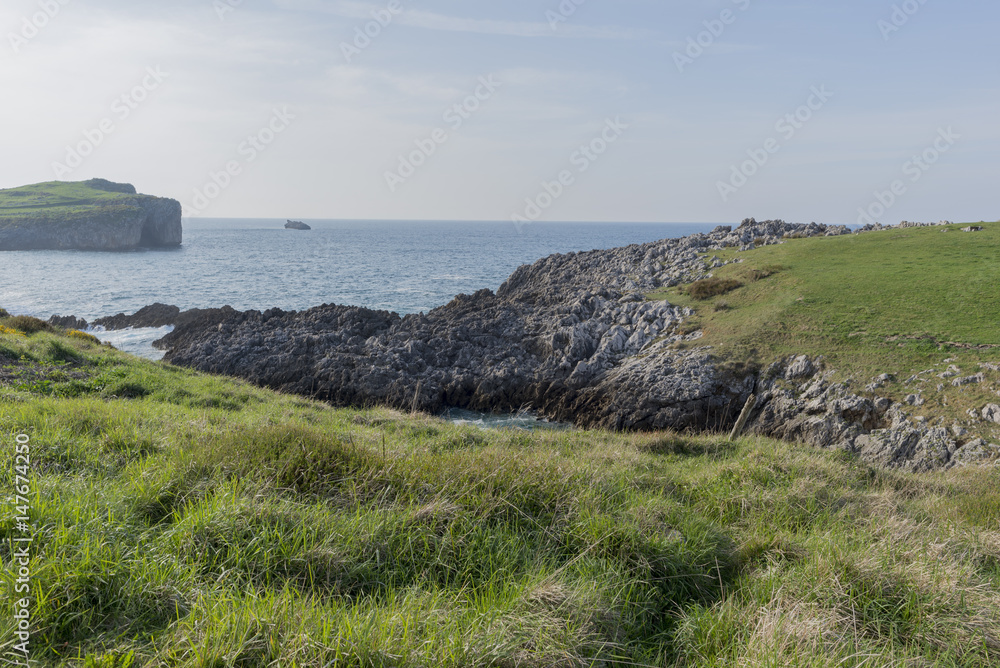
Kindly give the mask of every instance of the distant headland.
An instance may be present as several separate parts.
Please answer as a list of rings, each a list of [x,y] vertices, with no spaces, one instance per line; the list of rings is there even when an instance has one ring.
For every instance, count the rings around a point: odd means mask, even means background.
[[[31,250],[85,250],[112,251],[129,250],[141,247],[176,247],[182,243],[182,204],[172,199],[138,194],[134,186],[101,179],[93,179],[82,182],[47,182],[0,191],[0,251]]]

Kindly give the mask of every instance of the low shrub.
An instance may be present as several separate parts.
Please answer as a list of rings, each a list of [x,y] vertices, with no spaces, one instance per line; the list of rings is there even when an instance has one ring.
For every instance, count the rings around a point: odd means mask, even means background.
[[[10,313],[3,308],[0,308],[0,318],[6,318],[10,317]]]
[[[72,330],[67,333],[68,337],[74,338],[93,343],[100,345],[101,343],[100,339],[88,333],[77,330]]]
[[[9,327],[3,326],[5,325],[0,325],[0,334],[3,334],[19,336],[26,336],[22,331]]]
[[[754,282],[767,278],[784,270],[784,267],[777,265],[770,265],[762,268],[750,270],[747,275],[747,281]]]
[[[720,301],[715,304],[713,308],[715,312],[719,312],[726,311],[730,309],[730,305],[725,301]]]
[[[53,331],[52,326],[40,319],[28,316],[13,316],[5,318],[3,323],[0,323],[4,326],[18,330],[28,335],[45,331]]]
[[[703,300],[730,292],[744,285],[735,279],[726,279],[713,277],[695,282],[688,289],[689,294],[696,299]]]

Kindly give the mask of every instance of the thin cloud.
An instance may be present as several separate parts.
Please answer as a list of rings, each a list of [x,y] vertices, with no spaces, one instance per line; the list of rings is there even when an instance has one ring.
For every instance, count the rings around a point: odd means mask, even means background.
[[[590,39],[616,39],[627,40],[638,39],[646,35],[645,31],[624,29],[615,27],[598,27],[575,24],[571,21],[552,24],[547,21],[538,22],[464,18],[419,10],[405,10],[396,19],[400,24],[429,30],[520,37],[566,37]],[[351,0],[330,3],[317,0],[274,0],[276,7],[291,11],[312,11],[351,19],[372,19],[372,12],[385,8],[373,4]]]

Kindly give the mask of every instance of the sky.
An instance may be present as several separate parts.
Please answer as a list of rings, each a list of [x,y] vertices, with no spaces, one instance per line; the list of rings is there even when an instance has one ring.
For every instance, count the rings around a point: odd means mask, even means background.
[[[0,8],[1,189],[43,181],[106,178],[135,184],[139,191],[180,200],[186,216],[336,219],[736,222],[748,217],[827,223],[996,220],[1000,215],[996,193],[1000,147],[1000,52],[995,45],[1000,3],[966,0],[502,0],[172,0],[168,3],[115,0],[5,0]]]

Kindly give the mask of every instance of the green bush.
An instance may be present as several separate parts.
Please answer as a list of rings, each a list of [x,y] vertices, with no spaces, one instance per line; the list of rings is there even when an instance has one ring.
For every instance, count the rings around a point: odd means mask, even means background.
[[[9,312],[4,309],[4,308],[0,307],[0,318],[9,318],[10,316]]]
[[[1,324],[9,328],[18,330],[28,335],[45,331],[53,331],[52,326],[40,319],[28,316],[14,316],[4,318]]]
[[[709,278],[694,282],[688,289],[690,295],[695,299],[703,300],[730,292],[744,285],[735,279]]]

